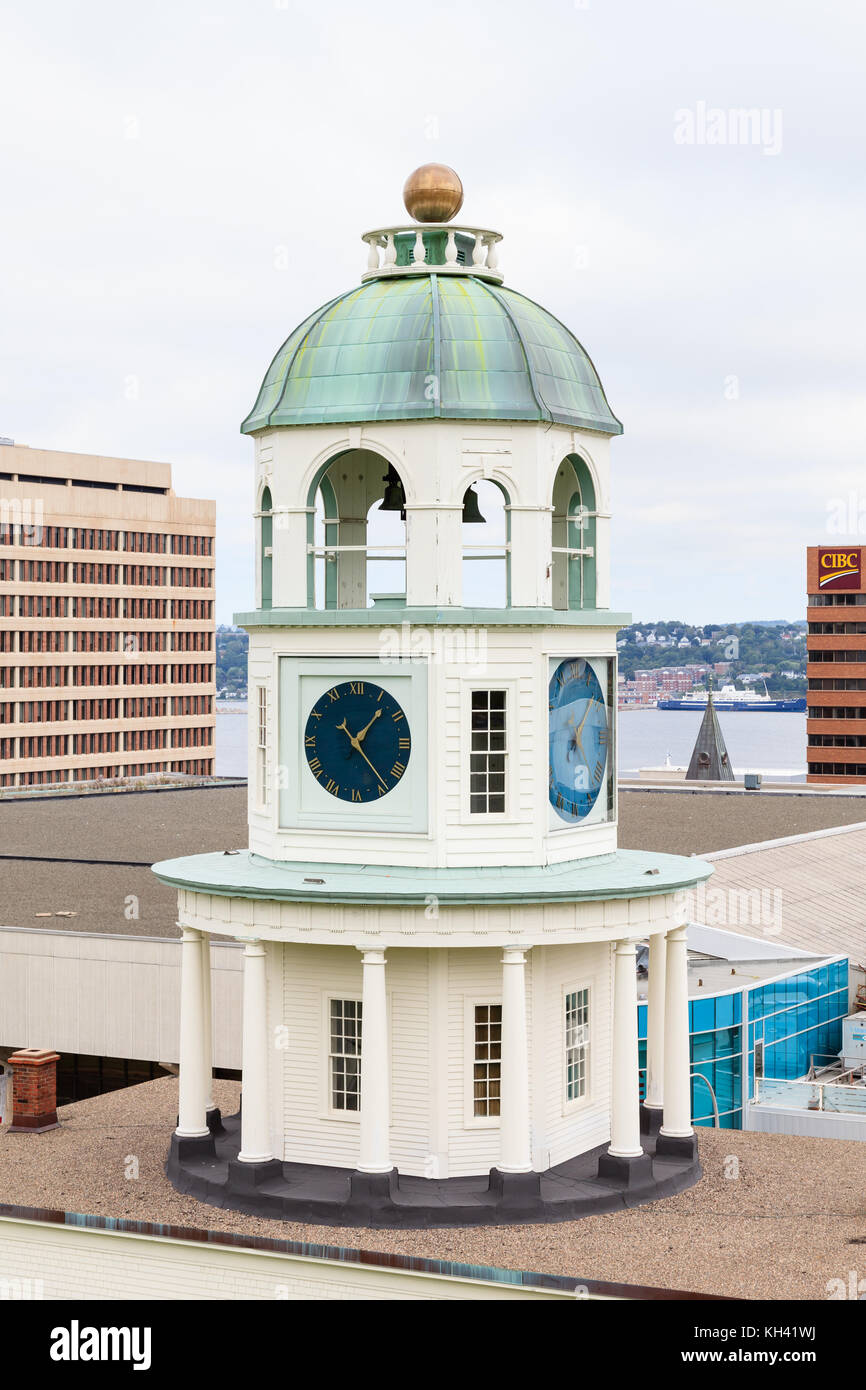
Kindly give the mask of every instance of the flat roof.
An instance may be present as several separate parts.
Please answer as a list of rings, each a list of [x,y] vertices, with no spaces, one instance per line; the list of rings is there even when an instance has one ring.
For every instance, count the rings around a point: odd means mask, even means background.
[[[192,788],[0,800],[0,925],[176,937],[176,890],[160,883],[148,866],[161,860],[247,847],[247,787],[236,783]],[[866,829],[791,845],[758,844],[733,856],[716,857],[718,851],[866,820],[862,799],[811,795],[703,794],[629,791],[620,793],[620,847],[710,858],[717,871],[705,886],[705,907],[715,889],[764,889],[763,915],[772,919],[755,923],[753,911],[736,921],[727,906],[711,925],[778,943],[780,955],[790,946],[821,956],[844,953],[859,961],[866,955],[866,903],[862,890],[862,864],[866,858]],[[138,917],[126,916],[130,894],[137,899]],[[691,919],[702,921],[697,893]],[[73,917],[38,916],[46,913],[73,912]],[[781,891],[781,930],[776,929]]]
[[[863,1235],[856,1197],[862,1190],[864,1146],[862,1142],[697,1128],[703,1178],[689,1190],[644,1206],[578,1220],[540,1225],[408,1230],[371,1230],[315,1226],[249,1216],[211,1206],[176,1191],[165,1176],[164,1162],[177,1116],[177,1080],[169,1076],[59,1108],[60,1127],[34,1139],[0,1130],[0,1184],[5,1202],[258,1236],[265,1236],[546,1273],[726,1295],[737,1298],[826,1300],[828,1281],[846,1274],[851,1262],[851,1241]],[[225,1114],[236,1112],[240,1087],[235,1082],[215,1080],[215,1098]],[[123,1175],[132,1133],[140,1166],[140,1179],[132,1184]],[[739,1182],[726,1177],[732,1144],[739,1163]],[[816,1202],[816,1177],[832,1168],[832,1180],[823,1182]]]
[[[619,787],[619,847],[645,849],[677,854],[695,854],[706,858],[710,852],[853,823],[866,822],[866,798],[807,791],[804,784],[799,790],[747,792],[733,784],[730,790],[690,788],[678,785],[653,790]]]
[[[47,796],[43,799],[0,800],[0,925],[170,937],[177,936],[177,891],[160,883],[149,867],[157,859],[219,848],[239,848],[247,844],[247,787],[235,785],[146,792],[95,793],[83,796]],[[73,917],[57,917],[58,912],[73,912]]]

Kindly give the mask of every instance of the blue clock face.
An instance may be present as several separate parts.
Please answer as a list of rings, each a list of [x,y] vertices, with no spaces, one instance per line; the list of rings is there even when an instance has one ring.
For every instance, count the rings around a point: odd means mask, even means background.
[[[361,679],[337,684],[320,696],[309,713],[304,732],[304,751],[310,772],[329,794],[342,801],[359,804],[380,800],[398,785],[406,770],[411,754],[411,734],[405,713],[396,700],[378,685]]]
[[[549,686],[549,800],[562,820],[573,823],[583,820],[594,807],[604,782],[610,741],[608,717],[603,691],[595,672],[586,660],[576,658],[561,662],[552,676]]]

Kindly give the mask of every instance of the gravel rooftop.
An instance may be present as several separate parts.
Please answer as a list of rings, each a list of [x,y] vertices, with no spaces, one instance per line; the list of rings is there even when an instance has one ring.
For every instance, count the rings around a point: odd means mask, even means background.
[[[168,1077],[66,1106],[59,1111],[61,1128],[39,1136],[0,1133],[0,1198],[3,1202],[398,1253],[753,1299],[827,1299],[827,1282],[864,1268],[866,1257],[866,1143],[699,1129],[703,1179],[687,1192],[629,1211],[549,1225],[390,1232],[302,1225],[255,1218],[211,1207],[174,1191],[163,1171],[169,1136],[177,1115],[177,1081]],[[239,1084],[217,1080],[215,1100],[227,1114],[237,1109]],[[128,1181],[124,1175],[128,1155],[138,1156],[140,1178]],[[734,1158],[739,1165],[739,1177],[727,1177]]]
[[[0,926],[176,937],[176,893],[158,882],[147,866],[162,859],[247,845],[247,793],[244,785],[0,802]],[[825,795],[674,793],[621,790],[619,842],[623,848],[687,854],[706,852],[866,820],[866,798]],[[128,920],[123,911],[130,893],[139,899],[139,919]],[[44,862],[45,857],[85,862],[60,863]]]

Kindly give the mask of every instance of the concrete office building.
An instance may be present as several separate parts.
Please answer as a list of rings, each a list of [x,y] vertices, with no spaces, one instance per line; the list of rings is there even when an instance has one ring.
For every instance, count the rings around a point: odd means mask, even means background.
[[[213,501],[175,497],[169,464],[32,449],[6,441],[0,452],[0,788],[14,788],[156,774],[211,774],[214,766],[214,554],[215,508]]]

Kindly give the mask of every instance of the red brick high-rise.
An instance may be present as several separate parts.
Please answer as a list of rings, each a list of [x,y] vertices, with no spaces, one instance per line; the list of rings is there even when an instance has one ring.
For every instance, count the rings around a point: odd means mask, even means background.
[[[808,629],[807,650],[807,783],[866,783],[866,547],[836,545],[807,548]]]

